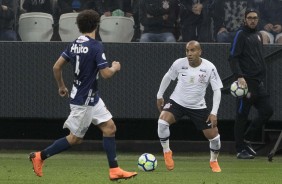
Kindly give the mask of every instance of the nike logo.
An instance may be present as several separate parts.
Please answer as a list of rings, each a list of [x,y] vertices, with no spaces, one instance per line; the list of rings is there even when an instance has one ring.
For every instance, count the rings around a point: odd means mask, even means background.
[[[182,74],[182,76],[186,76],[188,75]]]

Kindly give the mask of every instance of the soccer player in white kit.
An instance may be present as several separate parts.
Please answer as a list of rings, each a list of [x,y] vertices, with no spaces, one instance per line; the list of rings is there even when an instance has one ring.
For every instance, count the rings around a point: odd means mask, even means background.
[[[34,171],[37,176],[41,177],[43,176],[42,169],[44,160],[54,155],[71,148],[71,146],[82,143],[83,138],[91,124],[97,125],[103,134],[103,146],[107,155],[109,167],[109,179],[111,180],[128,179],[134,177],[138,173],[125,171],[118,166],[116,155],[116,148],[115,137],[116,127],[111,115],[103,101],[99,96],[98,85],[98,79],[99,73],[104,78],[110,78],[117,72],[120,70],[120,63],[116,61],[112,61],[112,65],[110,68],[105,56],[103,46],[99,41],[95,40],[95,32],[100,21],[100,17],[98,13],[93,10],[84,10],[78,14],[76,22],[82,35],[71,43],[60,56],[53,67],[54,76],[56,80],[59,90],[59,95],[64,97],[69,95],[68,90],[65,85],[62,75],[63,66],[69,63],[73,66],[74,77],[72,89],[70,95],[70,104],[71,112],[64,124],[64,128],[68,128],[70,132],[68,136],[58,139],[50,146],[40,151],[30,153],[30,159],[32,162]]]
[[[158,122],[158,135],[163,148],[165,164],[168,170],[174,170],[174,163],[169,145],[169,141],[170,131],[169,126],[184,116],[188,116],[199,130],[201,130],[210,143],[210,166],[213,172],[221,172],[221,168],[218,164],[217,159],[221,146],[220,137],[217,126],[217,114],[221,98],[221,89],[223,86],[222,82],[215,66],[209,61],[200,57],[202,52],[199,42],[195,41],[191,41],[186,44],[186,56],[188,57],[178,59],[173,63],[169,70],[164,76],[161,82],[157,96],[157,107],[161,113]],[[163,95],[172,80],[177,78],[178,80],[177,84],[168,102],[164,105]],[[206,89],[210,83],[213,91],[213,104],[211,112],[208,111],[205,100]]]

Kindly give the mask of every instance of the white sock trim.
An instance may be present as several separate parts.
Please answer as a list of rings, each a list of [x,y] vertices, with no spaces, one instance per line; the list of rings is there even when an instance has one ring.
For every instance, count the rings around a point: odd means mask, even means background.
[[[220,134],[218,134],[218,135],[213,138],[214,139],[209,139],[209,141],[212,141],[220,138]]]
[[[167,121],[160,119],[159,118],[158,123],[163,124],[169,126],[170,125]]]

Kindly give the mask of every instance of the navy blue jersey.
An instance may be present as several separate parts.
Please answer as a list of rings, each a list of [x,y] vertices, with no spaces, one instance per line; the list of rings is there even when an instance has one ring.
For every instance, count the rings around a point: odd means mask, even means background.
[[[78,105],[86,105],[93,106],[97,103],[99,99],[98,92],[98,83],[97,78],[98,80],[99,69],[103,69],[109,66],[106,60],[102,43],[91,38],[87,36],[81,36],[70,44],[66,49],[61,55],[65,60],[71,63],[73,67],[74,77],[73,85],[70,96],[71,98],[71,104]]]

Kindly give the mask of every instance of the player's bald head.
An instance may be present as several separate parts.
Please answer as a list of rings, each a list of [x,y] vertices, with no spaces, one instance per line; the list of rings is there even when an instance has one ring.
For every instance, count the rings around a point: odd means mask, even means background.
[[[191,41],[190,41],[186,44],[186,48],[190,47],[188,46],[193,46],[198,49],[201,50],[201,47],[199,42],[194,40]]]

